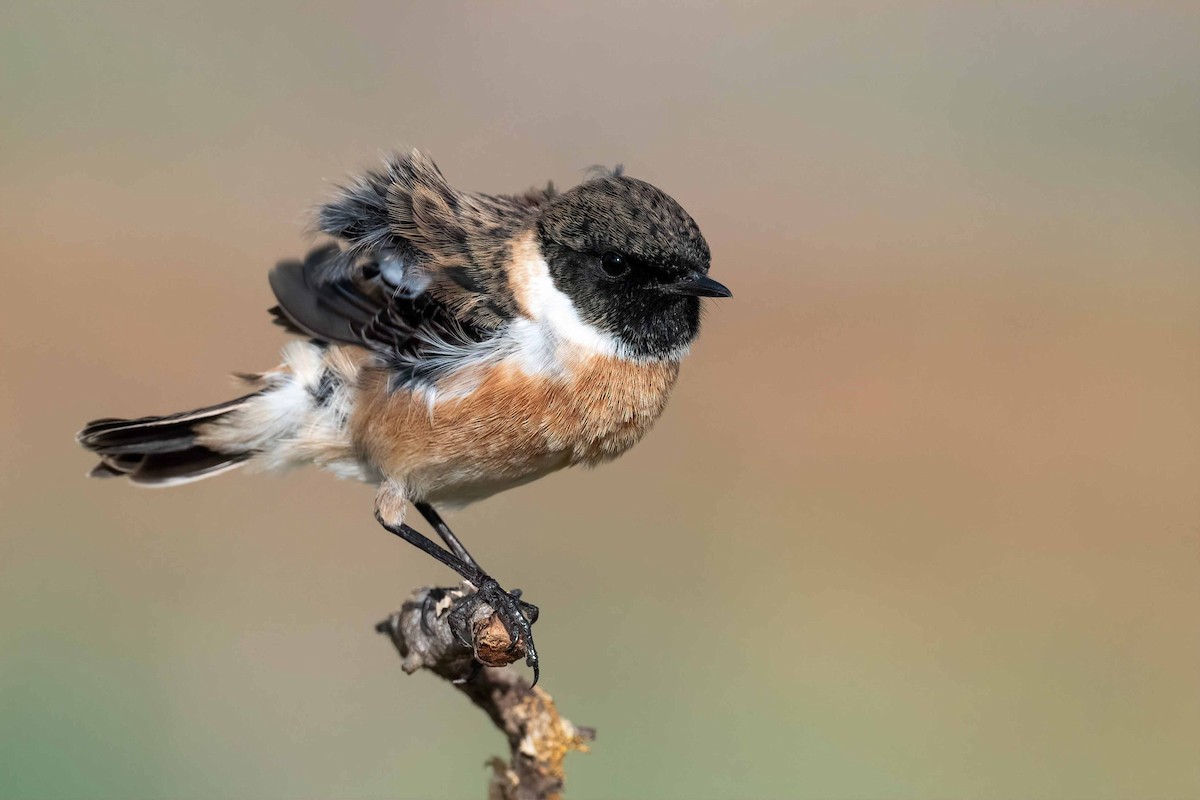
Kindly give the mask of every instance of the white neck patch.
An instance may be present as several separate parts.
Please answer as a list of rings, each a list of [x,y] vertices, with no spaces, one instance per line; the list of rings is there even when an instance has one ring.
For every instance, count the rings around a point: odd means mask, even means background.
[[[570,298],[555,286],[547,264],[534,238],[535,234],[531,231],[514,241],[511,282],[517,302],[526,318],[512,324],[512,330],[524,349],[535,346],[535,339],[542,339],[541,347],[553,354],[563,343],[577,348],[584,354],[619,358],[625,360],[641,360],[629,353],[628,347],[612,334],[601,330],[583,319]]]
[[[514,240],[512,247],[513,259],[509,282],[522,315],[507,325],[507,340],[515,357],[523,370],[531,374],[568,375],[573,364],[591,357],[612,358],[635,363],[655,363],[663,361],[680,361],[688,352],[689,346],[685,345],[664,356],[650,357],[631,352],[629,346],[613,335],[584,320],[570,298],[555,286],[548,265],[536,241],[534,232],[530,231]]]

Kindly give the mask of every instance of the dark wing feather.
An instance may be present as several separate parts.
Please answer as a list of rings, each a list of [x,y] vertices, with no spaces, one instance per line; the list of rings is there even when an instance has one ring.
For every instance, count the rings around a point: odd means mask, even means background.
[[[463,192],[452,187],[430,157],[416,150],[388,157],[381,168],[354,179],[318,211],[318,228],[342,243],[342,256],[329,262],[327,277],[343,277],[358,272],[365,257],[373,257],[381,264],[392,258],[403,263],[409,284],[404,289],[425,292],[452,311],[456,317],[482,328],[496,328],[518,311],[505,275],[511,238],[533,222],[542,206],[557,194],[552,185],[517,195],[493,195]]]
[[[356,274],[329,278],[330,261],[342,255],[336,247],[322,247],[313,251],[302,261],[281,262],[270,274],[270,282],[279,304],[270,311],[287,330],[324,342],[362,346],[377,353],[381,364],[393,373],[392,385],[430,382],[447,366],[445,355],[481,342],[496,332],[456,318],[450,310],[427,294],[405,294],[389,283],[376,262],[362,264]]]
[[[354,332],[354,326],[365,324],[373,314],[363,311],[359,305],[343,301],[339,285],[342,281],[321,283],[320,272],[327,268],[330,261],[340,257],[340,250],[335,244],[310,251],[304,261],[285,261],[276,266],[269,275],[270,286],[280,304],[270,311],[292,331],[333,343],[358,344],[358,339]]]
[[[461,192],[451,187],[432,160],[418,151],[388,157],[381,169],[365,173],[342,188],[337,197],[318,210],[318,228],[336,241],[311,252],[303,261],[282,262],[270,274],[270,284],[280,305],[270,310],[285,329],[326,342],[364,346],[378,353],[401,382],[430,378],[447,364],[448,355],[487,338],[518,311],[506,275],[511,237],[532,223],[541,206],[557,195],[552,185],[517,195],[491,195]]]

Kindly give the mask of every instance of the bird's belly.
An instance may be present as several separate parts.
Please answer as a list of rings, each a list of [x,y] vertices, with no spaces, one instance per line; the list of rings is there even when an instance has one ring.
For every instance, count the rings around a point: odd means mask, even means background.
[[[479,406],[446,401],[427,411],[419,421],[409,417],[404,426],[403,443],[394,442],[384,462],[382,471],[405,487],[405,493],[410,499],[463,505],[529,482],[569,465],[575,461],[574,442],[553,435],[543,415],[515,406]]]
[[[385,378],[376,387],[363,387],[363,402],[355,410],[351,425],[357,446],[384,475],[402,485],[408,499],[466,503],[520,485],[572,464],[595,464],[618,456],[641,438],[661,412],[677,374],[678,363],[637,364],[596,360],[568,378],[532,376],[506,363],[491,369],[465,394],[430,395],[422,390],[387,391]]]
[[[527,460],[520,464],[505,464],[503,469],[497,469],[494,463],[463,463],[436,470],[418,470],[408,476],[406,481],[414,495],[418,494],[428,501],[452,507],[463,506],[536,480],[569,465],[569,457],[565,452]]]

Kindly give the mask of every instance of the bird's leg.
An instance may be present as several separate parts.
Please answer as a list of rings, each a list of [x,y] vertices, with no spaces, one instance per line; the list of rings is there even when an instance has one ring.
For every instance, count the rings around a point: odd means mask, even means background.
[[[377,507],[375,517],[385,529],[415,546],[453,570],[476,587],[476,591],[456,604],[448,620],[452,631],[467,647],[474,647],[468,624],[480,604],[485,603],[493,609],[509,635],[512,649],[516,647],[518,639],[524,643],[526,654],[526,664],[534,670],[534,686],[539,678],[539,661],[530,626],[537,620],[538,608],[520,600],[520,591],[508,592],[478,566],[442,521],[441,526],[449,536],[447,543],[455,542],[465,558],[447,550],[403,522],[388,522]],[[429,507],[431,513],[440,521],[440,517]]]
[[[430,524],[453,553],[464,562],[479,570],[479,565],[433,507],[428,502],[417,502],[413,504],[426,520]]]
[[[508,633],[510,640],[509,652],[516,647],[518,639],[523,643],[526,654],[526,664],[532,668],[534,675],[532,685],[536,686],[540,673],[539,659],[532,636],[531,626],[538,618],[538,608],[520,600],[520,590],[506,591],[492,578],[483,572],[480,584],[476,583],[477,591],[458,602],[450,612],[448,623],[457,636],[471,646],[470,638],[465,635],[471,618],[480,604],[486,604],[492,608]]]
[[[455,555],[466,563],[474,567],[484,574],[482,569],[433,506],[426,502],[415,502],[415,506]],[[531,625],[536,622],[539,612],[537,607],[522,600],[521,605],[523,613]],[[508,593],[520,600],[521,592],[518,588]]]

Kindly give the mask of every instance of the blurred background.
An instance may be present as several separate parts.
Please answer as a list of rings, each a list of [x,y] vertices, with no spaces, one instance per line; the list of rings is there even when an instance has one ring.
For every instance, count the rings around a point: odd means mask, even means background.
[[[486,759],[505,745],[474,708],[429,676],[405,677],[392,647],[371,629],[412,590],[453,576],[375,526],[371,489],[310,471],[281,478],[240,474],[161,493],[83,479],[93,460],[71,438],[88,418],[171,412],[231,397],[230,371],[271,367],[286,337],[268,322],[268,267],[309,247],[302,228],[334,183],[396,145],[422,146],[462,188],[504,193],[550,179],[569,187],[589,165],[618,163],[676,196],[701,224],[734,299],[713,306],[666,415],[645,442],[612,466],[557,475],[449,517],[490,570],[540,605],[544,684],[569,718],[600,730],[593,753],[568,760],[572,798],[1176,798],[1200,796],[1200,339],[1200,52],[1194,3],[756,4],[18,3],[0,9],[0,270],[0,796],[8,798],[482,797]]]

